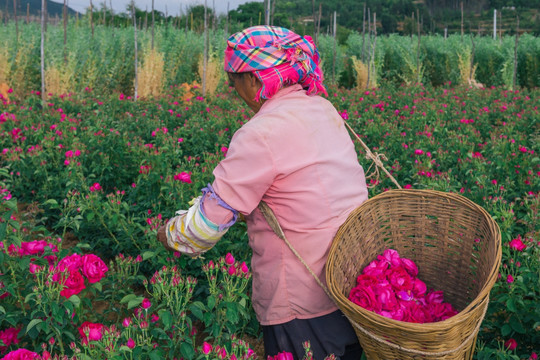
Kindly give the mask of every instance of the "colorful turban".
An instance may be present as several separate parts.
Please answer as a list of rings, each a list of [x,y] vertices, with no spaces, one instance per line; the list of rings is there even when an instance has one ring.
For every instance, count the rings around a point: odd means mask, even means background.
[[[253,26],[233,35],[228,39],[224,59],[224,65],[225,71],[234,73],[253,72],[263,85],[256,96],[255,100],[269,99],[283,87],[297,83],[307,90],[307,94],[317,94],[321,92],[327,95],[323,82],[323,75],[319,62],[319,54],[311,37],[307,35],[303,37],[287,29],[273,26]]]

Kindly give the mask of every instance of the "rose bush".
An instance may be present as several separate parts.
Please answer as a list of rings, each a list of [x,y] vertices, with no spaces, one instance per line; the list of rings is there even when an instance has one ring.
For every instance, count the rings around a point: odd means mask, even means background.
[[[169,272],[175,264],[186,281],[188,275],[197,280],[185,317],[218,336],[211,319],[228,319],[213,310],[227,288],[220,280],[215,295],[210,295],[210,283],[202,267],[230,252],[238,259],[250,259],[245,224],[236,224],[202,261],[164,252],[155,239],[155,228],[189,203],[212,178],[212,169],[224,157],[233,132],[250,118],[250,113],[225,85],[215,98],[202,98],[195,88],[189,100],[182,100],[185,91],[174,85],[162,98],[131,101],[126,96],[111,96],[89,89],[79,94],[50,98],[43,107],[41,96],[35,93],[16,103],[4,101],[0,104],[0,234],[3,248],[0,252],[0,331],[16,327],[27,343],[11,344],[8,351],[20,346],[41,353],[39,345],[54,337],[54,353],[70,353],[70,342],[79,342],[78,327],[85,321],[116,327],[103,341],[111,341],[120,330],[119,345],[129,354],[147,354],[158,350],[136,338],[143,320],[148,323],[143,332],[155,331],[159,343],[173,326],[171,306],[145,292],[144,279],[153,295],[159,292],[150,282],[154,273],[166,265]],[[490,305],[478,337],[475,358],[528,358],[540,352],[539,314],[535,300],[540,296],[538,226],[540,170],[538,142],[534,139],[540,103],[539,89],[509,91],[502,88],[471,89],[446,84],[440,88],[412,87],[385,87],[360,92],[329,87],[329,98],[371,149],[387,156],[386,167],[404,188],[424,188],[459,193],[485,208],[497,222],[503,236],[503,265],[490,297]],[[392,280],[404,289],[392,297],[384,286],[372,294],[384,300],[387,312],[399,317],[409,313],[417,321],[423,320],[416,308],[395,308],[395,304],[429,294],[420,281],[411,284],[401,271]],[[238,316],[225,328],[258,336],[260,330],[249,306],[249,284],[234,301],[221,302],[223,308]],[[96,255],[107,265],[108,271],[97,265],[86,274],[74,255]],[[383,176],[370,177],[370,197],[395,186]],[[237,274],[244,267],[236,261],[225,269],[231,284],[243,285]],[[59,280],[47,283],[49,266],[65,267],[59,263],[71,255]],[[147,320],[136,318],[134,312],[146,297],[152,302]],[[441,315],[445,310],[432,293],[432,312]],[[123,318],[133,318],[129,337],[124,336]],[[402,261],[405,272],[414,278],[414,266]],[[360,163],[368,170],[363,150],[357,145]],[[71,283],[73,293],[68,299],[59,293],[66,288]],[[385,269],[374,266],[367,275],[379,276]],[[518,345],[511,351],[503,344],[513,338]],[[40,300],[47,311],[32,314]],[[192,344],[185,349],[193,355],[198,344]],[[76,344],[81,353],[91,350]],[[98,342],[91,351],[102,351]],[[152,314],[160,318],[152,323]],[[189,334],[187,320],[183,322]]]

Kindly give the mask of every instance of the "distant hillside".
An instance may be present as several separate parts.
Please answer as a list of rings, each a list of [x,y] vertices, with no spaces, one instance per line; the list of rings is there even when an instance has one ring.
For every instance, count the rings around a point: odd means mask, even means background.
[[[29,6],[29,16],[39,16],[41,10],[42,0],[16,0],[17,6],[17,16],[25,16],[27,13],[28,4]],[[50,1],[46,0],[47,11],[50,17],[62,16],[63,12],[63,4]],[[14,0],[0,0],[0,10],[4,16],[7,12],[11,17],[13,13],[13,8]],[[77,12],[68,7],[68,14],[73,15]]]

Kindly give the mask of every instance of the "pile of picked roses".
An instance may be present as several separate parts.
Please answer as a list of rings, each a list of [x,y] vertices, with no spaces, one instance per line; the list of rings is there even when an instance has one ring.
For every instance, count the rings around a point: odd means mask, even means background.
[[[458,314],[451,304],[443,302],[443,291],[427,291],[426,283],[417,278],[418,268],[412,260],[400,257],[396,250],[387,249],[366,267],[357,278],[357,285],[350,291],[349,300],[366,309],[388,318],[396,320],[417,323],[424,323],[441,321]]]

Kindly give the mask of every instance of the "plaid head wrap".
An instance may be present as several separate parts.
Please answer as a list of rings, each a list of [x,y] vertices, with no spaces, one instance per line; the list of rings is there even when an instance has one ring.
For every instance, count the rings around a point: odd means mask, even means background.
[[[303,37],[287,29],[273,26],[253,26],[233,35],[228,39],[224,59],[224,65],[225,71],[234,73],[253,72],[263,85],[256,96],[255,100],[269,99],[283,87],[297,83],[307,90],[307,94],[317,94],[321,92],[327,95],[326,89],[323,84],[323,74],[319,64],[319,54],[311,37],[307,35]]]

